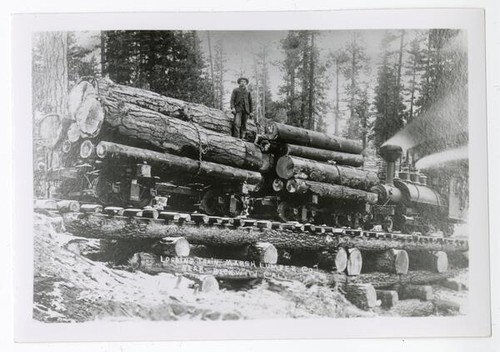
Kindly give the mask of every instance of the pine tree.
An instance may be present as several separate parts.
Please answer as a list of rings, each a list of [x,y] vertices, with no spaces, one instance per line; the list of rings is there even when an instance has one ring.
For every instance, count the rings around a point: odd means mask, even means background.
[[[330,53],[329,58],[330,62],[330,66],[334,67],[335,85],[334,116],[334,134],[339,136],[340,132],[340,121],[342,118],[342,114],[340,108],[340,83],[341,67],[343,67],[349,59],[344,50],[338,50],[334,53]]]
[[[225,74],[227,71],[226,64],[227,60],[225,51],[224,50],[223,42],[220,40],[216,42],[215,49],[214,73],[215,93],[215,107],[219,109],[223,109],[224,105],[224,98],[225,94],[224,79]]]
[[[375,147],[378,148],[404,126],[404,114],[405,106],[403,102],[401,82],[402,48],[402,37],[400,37],[399,48],[397,51],[392,51],[390,47],[391,43],[399,37],[388,31],[384,37],[382,43],[383,52],[382,61],[378,68],[377,83],[375,90],[375,105],[376,116],[373,127],[373,136]]]
[[[94,76],[101,71],[100,70],[97,59],[94,54],[94,53],[98,47],[97,45],[93,45],[86,47],[79,45],[73,32],[68,32],[68,50],[67,54],[68,60],[68,76],[69,86],[71,87],[77,83],[81,78]]]
[[[111,31],[105,33],[105,63],[106,71],[112,79],[118,83],[149,89],[161,94],[196,103],[202,103],[213,107],[213,100],[211,80],[207,71],[207,64],[203,56],[198,35],[195,31]]]
[[[326,78],[327,63],[321,59],[320,53],[315,41],[319,33],[312,31],[289,31],[288,36],[282,42],[282,48],[285,54],[285,58],[280,67],[284,75],[284,83],[280,88],[280,94],[284,96],[284,105],[288,111],[288,123],[297,126],[317,130],[325,130],[325,123],[322,118],[329,106],[325,94],[327,85]]]
[[[300,94],[300,90],[298,90],[298,70],[300,62],[299,58],[300,50],[300,40],[298,35],[298,31],[289,31],[287,37],[281,40],[281,47],[285,56],[279,67],[283,74],[283,83],[279,88],[279,93],[283,98],[282,106],[287,112],[287,123],[296,126],[300,126],[300,110],[299,112],[300,102],[298,99]]]
[[[368,62],[364,47],[361,41],[361,37],[358,32],[354,32],[350,40],[344,46],[342,55],[345,55],[346,60],[344,65],[342,65],[341,70],[346,81],[345,90],[346,94],[348,97],[347,103],[350,114],[347,123],[347,127],[344,132],[345,137],[353,139],[359,139],[365,141],[365,147],[366,145],[366,133],[362,132],[360,126],[366,125],[367,121],[361,121],[361,117],[355,112],[363,110],[357,107],[358,104],[365,104],[362,100],[363,94],[362,84],[360,76],[363,70],[367,68]]]
[[[450,92],[467,85],[467,57],[465,51],[462,51],[454,41],[460,30],[446,29],[430,29],[426,41],[426,48],[423,52],[424,72],[422,76],[422,83],[420,89],[420,97],[415,101],[420,111],[423,111]]]
[[[410,48],[406,52],[408,58],[405,64],[406,69],[405,74],[408,78],[408,87],[405,89],[403,94],[408,97],[406,103],[408,107],[408,111],[406,117],[406,123],[411,122],[417,112],[416,109],[416,102],[418,91],[419,83],[421,79],[422,71],[422,54],[421,45],[422,39],[419,37],[415,37],[410,43]]]
[[[33,111],[37,110],[45,114],[52,113],[56,113],[64,116],[67,112],[67,97],[69,85],[68,82],[68,32],[41,32],[36,34],[33,38],[32,84],[33,88]]]

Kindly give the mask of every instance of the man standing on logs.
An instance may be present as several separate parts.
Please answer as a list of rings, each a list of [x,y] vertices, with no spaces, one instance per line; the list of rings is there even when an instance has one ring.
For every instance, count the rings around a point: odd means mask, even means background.
[[[244,138],[246,134],[246,125],[248,117],[253,118],[253,107],[251,95],[247,88],[249,82],[247,78],[241,77],[237,81],[239,87],[234,89],[232,93],[230,103],[231,111],[235,117],[233,125],[233,136],[237,138]]]

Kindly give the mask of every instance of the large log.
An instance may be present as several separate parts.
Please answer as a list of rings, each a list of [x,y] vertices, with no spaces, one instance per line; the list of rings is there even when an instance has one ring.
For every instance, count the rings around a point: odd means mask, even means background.
[[[126,86],[117,84],[106,78],[97,78],[95,82],[100,96],[114,99],[119,101],[123,101],[179,119],[191,121],[207,129],[220,132],[226,134],[231,134],[234,116],[221,110],[208,107],[201,104],[190,103],[177,99],[165,96],[143,89]],[[247,122],[247,131],[254,135],[258,132],[254,121],[250,118]],[[77,85],[74,89],[78,89]]]
[[[111,130],[105,133],[109,134],[116,132],[130,142],[139,142],[161,150],[194,158],[201,159],[236,167],[253,170],[267,171],[271,165],[271,157],[268,153],[263,155],[260,149],[252,143],[204,128],[194,123],[178,119],[147,109],[112,96],[104,96],[88,94],[82,104],[89,104],[89,108],[79,108],[80,116],[76,118],[83,136],[97,137],[104,121]]]
[[[363,264],[363,257],[361,252],[356,248],[349,248],[347,249],[348,257],[346,271],[347,275],[351,276],[355,276],[360,275]]]
[[[163,220],[132,218],[117,216],[108,216],[100,214],[90,214],[68,213],[63,215],[64,224],[68,232],[81,237],[109,239],[160,239],[166,237],[184,237],[189,243],[196,244],[204,244],[218,246],[241,246],[258,242],[258,232],[250,230],[233,230],[228,228],[208,227],[188,225],[180,226],[176,224],[168,224]]]
[[[149,163],[153,168],[157,168],[162,171],[170,175],[175,173],[179,174],[192,176],[196,175],[201,178],[208,178],[234,182],[241,182],[245,181],[249,184],[256,185],[263,182],[262,174],[258,172],[236,168],[229,166],[206,161],[197,161],[189,158],[138,148],[103,141],[99,143],[96,149],[97,156],[101,158],[109,157],[114,158],[119,157],[133,160],[138,163],[145,162]]]
[[[419,299],[425,301],[429,301],[433,299],[434,295],[432,286],[428,285],[402,285],[399,290],[398,294],[401,299],[414,299],[412,298]]]
[[[375,288],[369,283],[364,284],[350,283],[346,283],[344,287],[345,295],[348,300],[359,308],[367,310],[376,306],[377,304],[377,296]]]
[[[68,213],[63,215],[64,223],[69,232],[82,237],[117,239],[142,239],[146,238],[159,239],[165,237],[185,237],[191,244],[203,244],[221,246],[239,246],[261,242],[269,242],[279,249],[318,251],[327,250],[336,250],[339,246],[354,247],[365,250],[410,249],[428,248],[432,250],[437,248],[455,250],[452,245],[400,241],[395,240],[345,236],[330,234],[315,234],[290,230],[265,229],[261,230],[255,228],[245,227],[240,228],[195,226],[187,224],[181,226],[167,223],[162,220],[127,218],[118,216],[113,217],[90,213],[88,214]],[[192,214],[192,216],[201,214]]]
[[[334,162],[337,164],[358,167],[363,165],[364,161],[362,154],[353,154],[323,149],[308,147],[299,145],[289,144],[283,144],[281,148],[281,153],[284,155],[289,155],[318,161],[329,162],[329,161]]]
[[[218,247],[203,245],[191,245],[190,255],[195,257],[229,259],[252,261],[256,263],[271,264],[276,264],[278,260],[278,253],[276,249],[272,244],[260,242],[257,243],[240,247]]]
[[[63,124],[60,115],[52,113],[44,116],[38,123],[38,134],[36,137],[40,138],[43,144],[50,148],[54,147],[59,140],[62,132]]]
[[[392,308],[399,300],[399,297],[397,291],[391,290],[376,290],[377,298],[377,299],[381,301],[381,306],[388,309]]]
[[[409,260],[408,253],[404,250],[388,249],[390,250],[378,252],[380,251],[364,252],[363,255],[363,272],[385,272],[397,274],[407,274],[409,266]]]
[[[428,270],[440,273],[446,272],[448,269],[448,261],[447,254],[442,251],[427,251],[421,250],[419,251],[415,251],[409,252],[409,266],[411,270]]]
[[[303,178],[308,180],[341,185],[357,189],[368,190],[380,182],[376,173],[345,166],[331,164],[292,156],[283,156],[278,159],[276,167],[276,171],[279,177],[285,179],[289,179],[293,177],[298,178]]]
[[[252,262],[209,258],[189,257],[185,258],[167,257],[163,258],[147,253],[136,253],[130,262],[135,270],[139,270],[148,273],[153,274],[165,272],[189,277],[193,275],[209,275],[214,277],[219,280],[232,280],[257,279],[294,280],[309,284],[315,283],[325,285],[331,285],[335,284],[335,277],[327,273],[309,268],[280,265],[257,265]]]
[[[358,154],[362,152],[363,149],[361,141],[350,140],[337,136],[333,136],[323,133],[309,130],[272,121],[267,121],[266,131],[266,135],[268,139],[299,145],[307,146],[317,148]]]
[[[360,202],[367,202],[371,204],[377,203],[378,197],[377,193],[368,192],[363,190],[351,188],[344,186],[299,179],[292,179],[287,181],[287,191],[291,193],[305,194],[305,193],[309,192],[324,198],[340,200],[350,200]]]
[[[448,278],[458,275],[459,271],[449,271],[445,273],[436,273],[428,271],[410,271],[406,274],[393,274],[377,272],[371,273],[364,273],[354,278],[348,278],[355,282],[364,283],[372,283],[377,288],[389,288],[398,287],[401,285],[423,285],[434,284],[442,282]],[[343,280],[347,280],[346,276]]]
[[[203,292],[215,292],[219,291],[219,285],[216,279],[213,275],[196,272],[188,272],[181,267],[177,267],[176,270],[165,270],[162,272],[167,272],[185,277],[195,282],[196,285],[195,290]],[[150,273],[157,273],[162,271],[155,270],[159,265],[160,267],[162,263],[156,255],[149,253],[139,252],[141,253],[136,253],[129,259],[128,263],[134,270],[138,270]],[[148,270],[149,267],[152,270]]]

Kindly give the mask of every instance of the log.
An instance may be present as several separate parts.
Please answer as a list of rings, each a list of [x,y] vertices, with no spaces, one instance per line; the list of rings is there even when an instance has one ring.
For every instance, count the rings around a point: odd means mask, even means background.
[[[398,292],[394,290],[376,290],[377,299],[381,301],[381,307],[388,309],[392,308],[399,300]]]
[[[426,285],[440,283],[444,280],[450,277],[456,276],[459,272],[455,271],[449,271],[445,273],[436,273],[428,271],[409,271],[408,274],[402,275],[377,272],[371,273],[364,273],[354,278],[349,278],[355,282],[364,283],[372,283],[377,288],[392,288],[399,287],[399,285]],[[343,280],[347,280],[346,276]]]
[[[72,253],[86,257],[92,260],[100,260],[105,254],[101,245],[100,240],[96,239],[75,239],[67,242],[63,247],[64,248]]]
[[[372,204],[377,203],[378,197],[377,193],[374,193],[339,185],[335,185],[307,180],[297,179],[292,179],[287,181],[287,185],[286,188],[288,192],[293,193],[304,194],[308,192],[321,197],[329,199],[342,200],[350,200],[360,202],[366,202]]]
[[[408,253],[404,250],[388,249],[390,250],[382,251],[363,252],[363,272],[384,272],[398,274],[407,274],[409,267],[409,260]]]
[[[95,147],[93,143],[90,140],[86,139],[88,140],[84,140],[80,145],[80,156],[82,159],[86,159],[91,157],[95,155]]]
[[[103,211],[103,207],[101,205],[97,204],[82,204],[80,207],[80,211],[83,213],[100,213]]]
[[[240,168],[258,171],[269,171],[272,162],[270,154],[263,154],[258,146],[240,139],[209,130],[192,123],[180,120],[155,112],[141,108],[133,104],[104,100],[102,108],[106,111],[105,120],[112,130],[127,138],[131,141],[138,141],[171,153],[209,161]]]
[[[179,119],[191,121],[207,129],[231,135],[234,118],[233,115],[220,110],[204,106],[204,105],[186,102],[178,99],[168,97],[143,89],[126,86],[117,84],[106,78],[99,78],[95,80],[100,96],[110,99],[127,102],[141,107],[150,110]],[[255,122],[252,118],[247,121],[247,132],[253,135],[257,135],[257,130]],[[73,90],[81,89],[77,85]],[[83,86],[89,82],[82,82]]]
[[[357,189],[368,190],[379,183],[377,175],[373,172],[340,165],[334,165],[322,162],[291,156],[283,156],[278,159],[276,166],[276,171],[278,176],[283,179],[289,179],[293,177],[300,178],[324,183],[337,184]]]
[[[309,130],[276,122],[272,121],[267,121],[266,132],[266,137],[271,140],[310,147],[357,154],[361,153],[363,149],[361,141],[350,140],[337,136],[333,136],[323,133]]]
[[[49,199],[35,199],[34,202],[34,209],[36,210],[49,211],[57,211],[58,209],[57,203],[55,200]]]
[[[59,140],[61,135],[62,129],[62,124],[61,117],[57,114],[48,114],[43,117],[38,124],[38,136],[42,141],[44,145],[50,148],[54,147]]]
[[[77,142],[80,138],[81,136],[81,132],[79,127],[77,123],[75,122],[73,122],[69,127],[69,128],[67,131],[67,138],[69,142],[73,144]]]
[[[278,178],[277,178],[273,180],[272,184],[272,188],[275,192],[279,192],[283,190],[284,188],[284,181]]]
[[[466,285],[460,282],[455,279],[450,279],[452,278],[444,280],[441,283],[442,286],[447,288],[451,290],[457,291],[461,291],[466,289]]]
[[[428,316],[433,315],[435,311],[434,304],[429,301],[421,301],[417,299],[409,299],[405,300],[401,300],[392,308],[392,312],[399,316],[404,317],[424,317]]]
[[[348,300],[360,309],[367,310],[376,306],[377,304],[377,296],[375,288],[369,283],[365,284],[346,283],[344,287],[345,295]]]
[[[201,227],[189,225],[166,224],[163,220],[143,219],[133,217],[109,216],[97,214],[90,214],[68,213],[63,215],[64,223],[68,232],[81,237],[111,239],[160,239],[166,237],[184,237],[189,243],[198,244],[204,244],[218,246],[240,246],[258,242],[258,231],[247,231],[243,230],[208,227]]]
[[[363,263],[363,258],[361,253],[359,249],[355,248],[349,248],[347,249],[348,257],[346,271],[347,275],[352,276],[360,275],[362,267]]]
[[[409,252],[409,268],[412,270],[428,270],[440,273],[446,272],[448,269],[448,260],[446,252],[440,251],[424,251],[413,251]]]
[[[241,182],[245,181],[249,184],[256,185],[263,182],[263,177],[259,172],[251,171],[211,162],[204,161],[200,162],[189,158],[128,146],[110,142],[101,142],[97,145],[96,152],[98,157],[103,159],[108,157],[130,159],[137,163],[142,162],[147,162],[153,167],[166,174],[171,175],[175,173],[185,175],[196,176],[202,178],[207,178],[235,182]]]
[[[80,206],[79,202],[71,200],[62,200],[58,202],[57,203],[57,208],[59,211],[60,212],[77,212],[80,210]]]
[[[181,266],[177,266],[174,268],[170,268],[167,266],[168,270],[156,270],[159,268],[166,268],[162,265],[163,263],[155,254],[141,252],[140,253],[136,253],[129,259],[128,264],[135,270],[139,270],[148,273],[153,273],[166,272],[183,276],[195,282],[195,290],[202,292],[215,292],[219,291],[219,285],[216,279],[213,275],[190,272],[186,270]]]
[[[455,268],[466,268],[470,265],[469,264],[468,252],[450,252],[452,253],[447,253],[448,257],[449,266]]]
[[[183,237],[165,237],[153,245],[153,249],[154,253],[159,255],[166,256],[184,257],[189,256],[190,252],[190,245],[188,241]]]
[[[322,251],[317,253],[317,257],[318,267],[325,270],[341,272],[345,271],[347,267],[348,257],[347,251],[343,247],[339,247],[335,250],[331,251]]]
[[[293,280],[308,284],[314,283],[324,285],[333,285],[335,282],[335,277],[326,273],[314,269],[280,265],[256,265],[255,263],[244,261],[194,257],[180,258],[160,258],[149,253],[136,253],[129,262],[133,269],[142,271],[151,274],[155,274],[164,272],[189,277],[193,275],[210,275],[214,277],[218,280],[246,280],[259,278],[264,279],[286,280],[288,281]]]
[[[254,244],[237,247],[229,247],[225,246],[221,247],[217,247],[205,245],[191,245],[190,255],[194,257],[209,258],[231,259],[249,261],[259,264],[276,264],[278,261],[278,253],[276,248],[272,244],[266,243],[258,242]]]
[[[281,148],[281,153],[284,155],[288,155],[295,156],[308,159],[325,162],[333,162],[340,165],[345,165],[357,167],[362,166],[364,162],[362,154],[352,154],[348,153],[315,148],[297,145],[289,144],[283,144]]]
[[[191,218],[194,222],[199,221],[201,226],[186,224],[181,226],[167,223],[163,220],[128,218],[117,216],[107,216],[96,214],[67,213],[62,215],[65,225],[71,233],[83,237],[117,239],[141,239],[148,238],[159,239],[165,237],[185,237],[190,243],[223,246],[239,246],[261,242],[269,242],[279,249],[321,251],[326,250],[336,250],[339,245],[371,250],[384,250],[392,248],[404,249],[408,246],[413,249],[417,244],[393,240],[345,236],[329,234],[320,235],[281,229],[267,229],[261,230],[253,228],[208,227],[201,225],[208,221],[208,216],[201,214],[191,214]],[[447,249],[452,249],[452,245],[448,245]]]
[[[418,299],[424,301],[431,301],[434,297],[432,286],[426,285],[402,285],[399,290],[398,294],[401,299]]]

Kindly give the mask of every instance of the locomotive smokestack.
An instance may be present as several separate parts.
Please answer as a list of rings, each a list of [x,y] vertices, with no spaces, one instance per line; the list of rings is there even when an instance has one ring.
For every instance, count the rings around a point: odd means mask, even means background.
[[[387,166],[386,167],[386,179],[385,184],[392,185],[393,183],[395,172],[395,161],[400,157],[402,153],[402,149],[400,146],[392,145],[384,145],[380,148],[379,153],[386,162]]]

